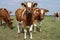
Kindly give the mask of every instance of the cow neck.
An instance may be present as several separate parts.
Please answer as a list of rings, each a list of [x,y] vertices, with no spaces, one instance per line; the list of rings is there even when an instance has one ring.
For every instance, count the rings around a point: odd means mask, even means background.
[[[27,13],[27,9],[26,12],[26,22],[29,27],[32,23],[32,11],[31,13]]]

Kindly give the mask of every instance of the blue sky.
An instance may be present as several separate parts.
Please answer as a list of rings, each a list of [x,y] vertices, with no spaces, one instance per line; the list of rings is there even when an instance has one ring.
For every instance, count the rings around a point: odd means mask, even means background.
[[[12,11],[13,13],[10,15],[14,15],[16,10],[21,7],[21,3],[25,1],[33,1],[38,3],[38,6],[36,7],[48,9],[49,11],[49,12],[45,14],[47,15],[53,15],[55,11],[56,12],[60,12],[60,0],[0,0],[0,8],[5,8]]]

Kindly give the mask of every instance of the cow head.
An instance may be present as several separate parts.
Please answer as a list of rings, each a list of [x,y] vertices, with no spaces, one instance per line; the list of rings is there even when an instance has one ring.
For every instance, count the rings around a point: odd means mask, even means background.
[[[41,20],[42,19],[43,19],[45,15],[46,12],[49,12],[49,10],[41,8],[35,8],[34,10],[34,14],[35,16],[39,16]]]
[[[32,12],[33,8],[37,6],[37,3],[35,3],[28,1],[30,2],[21,3],[21,5],[25,7],[28,13]]]
[[[49,10],[41,8],[40,11],[41,15],[43,15],[48,12],[49,12]]]
[[[41,19],[44,19],[45,13],[49,12],[49,10],[45,9],[41,8],[43,9],[40,9],[40,15]]]

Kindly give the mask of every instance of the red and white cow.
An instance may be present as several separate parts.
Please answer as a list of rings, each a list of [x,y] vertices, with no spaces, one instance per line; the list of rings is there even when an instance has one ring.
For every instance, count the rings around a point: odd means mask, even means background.
[[[30,39],[32,39],[32,31],[34,18],[33,11],[34,11],[33,8],[36,7],[37,3],[29,2],[24,2],[26,3],[21,3],[23,7],[24,5],[24,7],[22,10],[21,8],[17,9],[15,13],[16,17],[16,19],[18,22],[18,24],[22,21],[23,23],[24,35],[24,39],[28,38],[26,36],[28,26],[29,27]],[[20,33],[20,26],[18,25],[18,33]]]
[[[55,12],[54,15],[54,19],[55,21],[59,21],[60,12]]]
[[[42,8],[35,8],[34,15],[35,13],[35,19],[33,23],[34,23],[34,32],[36,32],[36,27],[37,25],[35,24],[39,23],[39,31],[41,31],[41,27],[42,21],[44,18],[46,12],[49,12],[49,10]]]

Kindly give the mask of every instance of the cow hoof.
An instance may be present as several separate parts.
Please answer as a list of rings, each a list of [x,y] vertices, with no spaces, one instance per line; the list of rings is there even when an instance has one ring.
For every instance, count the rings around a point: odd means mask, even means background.
[[[17,33],[17,37],[20,38],[20,33]]]
[[[36,33],[36,31],[33,32]]]
[[[20,34],[19,32],[18,35]]]
[[[32,37],[29,38],[32,40]]]
[[[25,38],[24,40],[26,40]]]
[[[23,39],[26,40],[26,38]]]

